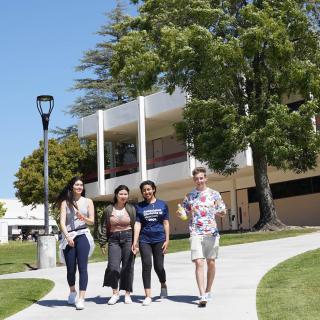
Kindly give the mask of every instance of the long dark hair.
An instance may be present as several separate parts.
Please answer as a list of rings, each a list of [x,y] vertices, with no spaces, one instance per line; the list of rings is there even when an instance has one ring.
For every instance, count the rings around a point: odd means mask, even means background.
[[[154,191],[153,195],[155,196],[156,192],[156,186],[154,182],[150,180],[147,180],[143,181],[140,185],[140,190],[142,194],[143,187],[146,185],[147,185],[151,186]]]
[[[120,191],[125,190],[126,190],[129,195],[129,191],[130,192],[128,187],[125,185],[119,185],[114,191],[113,205],[114,204],[118,203],[117,202],[117,196]]]
[[[67,204],[67,206],[71,208],[73,206],[75,206],[77,208],[76,202],[74,198],[73,189],[74,184],[78,181],[81,181],[83,184],[83,180],[82,177],[78,176],[74,176],[63,189],[58,196],[55,203],[55,207],[60,207],[62,202],[65,200]],[[85,197],[85,190],[83,187],[83,190],[81,194],[81,196]]]

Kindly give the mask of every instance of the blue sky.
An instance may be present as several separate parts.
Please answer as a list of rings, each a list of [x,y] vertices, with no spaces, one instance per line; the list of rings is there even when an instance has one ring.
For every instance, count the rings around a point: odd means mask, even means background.
[[[75,79],[83,77],[81,73],[75,72],[75,68],[83,56],[83,52],[94,47],[97,42],[101,41],[101,37],[95,34],[106,21],[105,13],[111,10],[116,4],[116,0],[92,0],[88,1],[68,0],[33,0],[25,1],[12,0],[0,2],[0,97],[1,123],[0,127],[1,145],[0,168],[0,198],[14,198],[15,191],[13,186],[14,174],[18,171],[22,158],[31,154],[34,149],[38,148],[39,142],[43,137],[41,118],[36,108],[36,96],[44,94],[54,95],[55,106],[50,119],[50,128],[65,127],[76,121],[63,113],[74,100],[81,92],[71,92],[67,90],[73,85]],[[134,7],[128,6],[129,11],[134,12]],[[122,1],[126,4],[130,1]]]

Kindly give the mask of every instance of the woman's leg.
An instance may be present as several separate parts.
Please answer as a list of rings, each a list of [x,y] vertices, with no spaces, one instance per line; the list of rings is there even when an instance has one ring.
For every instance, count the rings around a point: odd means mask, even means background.
[[[112,288],[113,290],[113,294],[118,294],[118,287],[120,275],[121,253],[121,247],[119,241],[119,239],[115,236],[117,235],[111,235],[109,239],[108,246],[108,264],[105,273],[103,286],[108,286]]]
[[[151,295],[151,278],[152,260],[151,255],[152,257],[152,249],[150,244],[144,243],[140,243],[139,245],[141,258],[142,264],[142,273],[143,283],[145,291],[146,297],[150,297]]]
[[[120,273],[120,290],[124,290],[126,291],[126,295],[130,295],[130,292],[132,292],[133,277],[134,269],[134,256],[131,250],[132,242],[132,233],[128,232],[125,237],[126,237],[125,242],[121,244],[121,257],[122,265]]]
[[[88,263],[88,257],[90,249],[90,244],[85,234],[78,236],[75,239],[75,245],[77,262],[78,266],[79,276],[79,299],[84,299],[85,293],[87,287],[88,281],[88,269],[87,271]]]
[[[70,292],[75,292],[75,285],[76,275],[75,277],[76,271],[76,249],[73,247],[67,246],[65,250],[63,250],[63,252],[65,259],[67,271],[67,278],[68,284],[70,288]]]
[[[158,243],[152,244],[152,251],[154,267],[156,273],[162,286],[165,286],[166,280],[166,273],[164,267],[164,255],[162,249],[163,242]]]

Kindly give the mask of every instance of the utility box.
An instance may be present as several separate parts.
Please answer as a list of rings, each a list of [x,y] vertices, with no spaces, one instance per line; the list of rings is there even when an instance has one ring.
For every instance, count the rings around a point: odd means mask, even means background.
[[[3,219],[0,219],[0,243],[8,243],[8,226],[7,222]]]

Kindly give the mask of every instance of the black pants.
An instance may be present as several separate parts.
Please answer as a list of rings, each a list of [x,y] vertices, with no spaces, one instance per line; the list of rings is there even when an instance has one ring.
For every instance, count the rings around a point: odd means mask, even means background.
[[[161,283],[166,283],[166,273],[164,267],[164,256],[162,246],[163,242],[156,243],[152,244],[146,243],[139,243],[142,264],[142,273],[144,289],[151,289],[151,279],[152,259],[153,256],[153,262],[155,271]]]
[[[127,231],[121,231],[112,233],[109,238],[108,247],[108,265],[105,274],[104,279],[103,286],[108,286],[114,289],[124,290],[132,292],[133,277],[134,267],[134,256],[131,250],[132,242],[132,229]],[[119,284],[119,279],[120,281],[120,287]]]
[[[87,269],[88,263],[88,257],[90,249],[90,245],[87,238],[85,234],[74,237],[74,247],[67,246],[65,250],[63,250],[64,255],[67,268],[67,279],[69,286],[74,286],[76,278],[76,269],[78,265],[79,277],[79,290],[84,291],[86,290],[88,282],[88,273]]]

